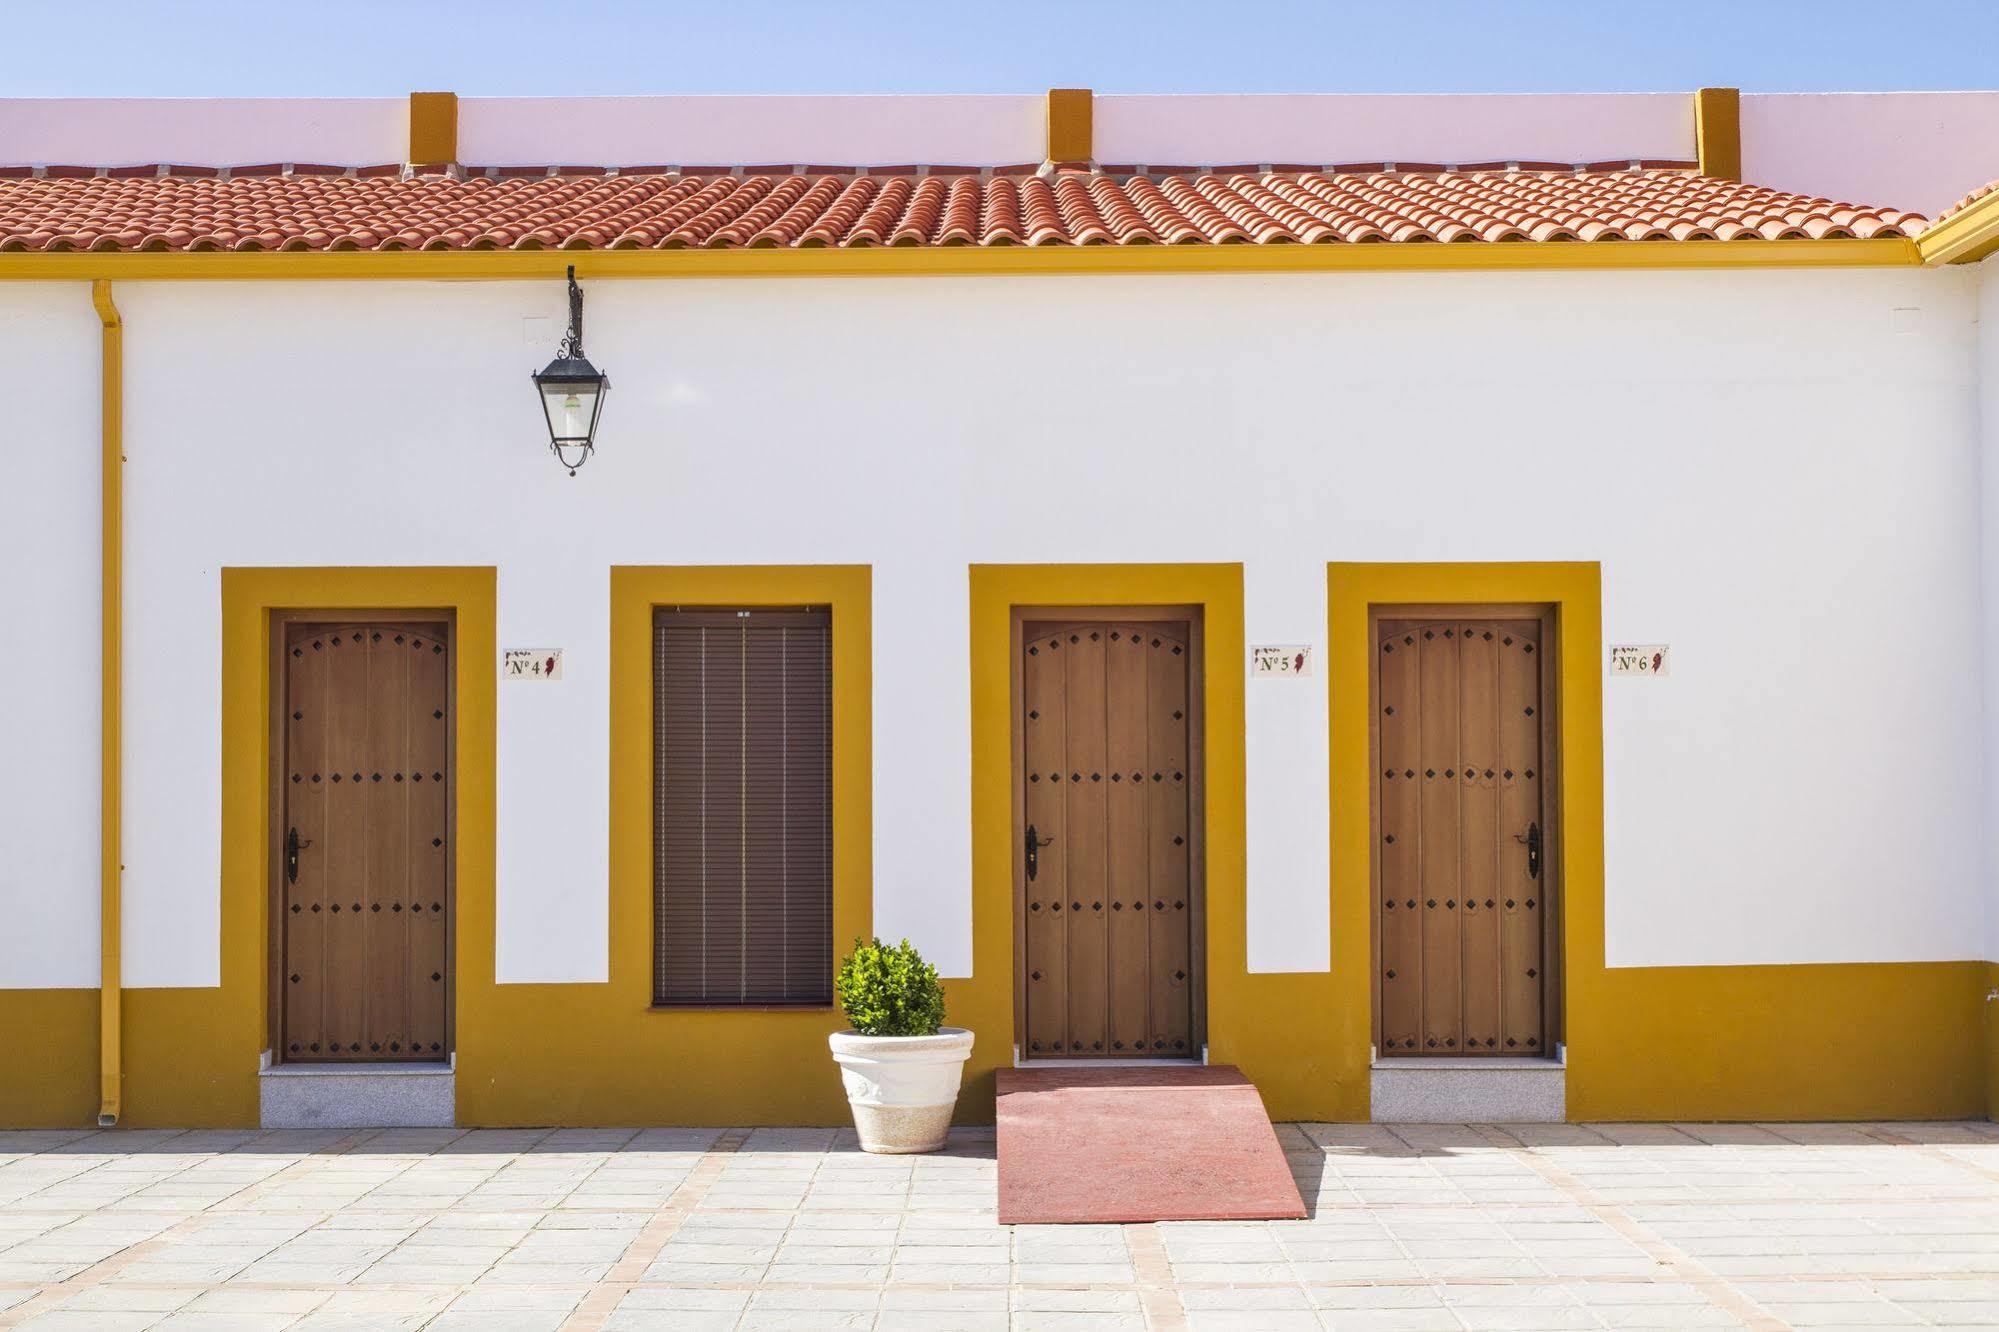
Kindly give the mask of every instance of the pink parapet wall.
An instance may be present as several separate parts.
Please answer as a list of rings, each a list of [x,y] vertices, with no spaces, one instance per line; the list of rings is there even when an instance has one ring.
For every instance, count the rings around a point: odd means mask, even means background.
[[[1419,169],[1484,164],[1686,163],[1696,161],[1694,92],[1654,93],[1454,94],[1099,94],[1091,98],[1094,161],[1114,167],[1321,166],[1388,162]],[[457,162],[473,168],[794,166],[1023,168],[1042,162],[1049,145],[1046,93],[1006,94],[457,98]],[[341,167],[387,166],[408,160],[411,124],[408,98],[0,98],[0,169],[57,165],[111,168],[163,164],[209,168],[305,164]],[[1999,172],[1999,91],[1745,94],[1740,98],[1743,180],[1780,190],[1933,215]]]
[[[1889,204],[1934,218],[1967,193],[1999,175],[1999,91],[1890,93],[1744,94],[1740,102],[1744,178],[1779,190],[1805,190],[1821,196],[1861,204]]]
[[[1317,165],[1368,162],[1455,164],[1518,161],[1573,163],[1634,160],[1694,160],[1694,113],[1691,93],[1543,94],[1380,95],[1336,94],[1098,95],[1095,105],[1096,159],[1117,164],[1199,165],[1285,163]]]

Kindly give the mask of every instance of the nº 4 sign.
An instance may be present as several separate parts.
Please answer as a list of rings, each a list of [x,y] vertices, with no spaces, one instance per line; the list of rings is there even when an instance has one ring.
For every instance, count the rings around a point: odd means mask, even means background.
[[[562,673],[563,651],[559,648],[543,649],[507,649],[503,655],[503,680],[538,681],[560,680]]]

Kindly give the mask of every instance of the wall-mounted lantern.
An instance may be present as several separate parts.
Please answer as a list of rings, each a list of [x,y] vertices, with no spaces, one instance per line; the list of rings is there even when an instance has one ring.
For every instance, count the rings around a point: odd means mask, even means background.
[[[532,376],[542,402],[553,453],[572,476],[593,452],[595,430],[610,381],[584,355],[582,329],[583,297],[572,264],[567,273],[571,322],[555,357],[544,370]]]

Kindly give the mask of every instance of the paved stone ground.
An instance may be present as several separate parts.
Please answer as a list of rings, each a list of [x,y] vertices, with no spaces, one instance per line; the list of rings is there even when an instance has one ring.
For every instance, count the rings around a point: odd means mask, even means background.
[[[1522,1329],[1999,1325],[1999,1125],[1384,1127],[1304,1124],[1279,1128],[1312,1214],[1306,1222],[1002,1228],[995,1223],[991,1131],[960,1132],[947,1155],[880,1159],[858,1153],[847,1130],[738,1130],[0,1133],[0,1326],[40,1329],[620,1329],[639,1328]]]

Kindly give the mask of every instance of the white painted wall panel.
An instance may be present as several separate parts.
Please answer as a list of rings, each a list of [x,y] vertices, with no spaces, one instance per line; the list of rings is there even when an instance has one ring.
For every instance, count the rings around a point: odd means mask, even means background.
[[[9,98],[0,100],[0,165],[71,164],[101,166],[156,164],[235,166],[290,162],[358,166],[402,162],[408,154],[407,98]]]
[[[526,376],[549,352],[522,339],[523,320],[560,315],[561,284],[129,284],[132,637],[178,649],[132,679],[127,950],[135,984],[212,984],[216,974],[218,573],[226,564],[496,563],[503,645],[565,647],[563,682],[500,689],[499,975],[507,981],[602,979],[606,958],[605,822],[607,567],[621,563],[856,562],[874,565],[876,929],[913,938],[955,975],[970,965],[966,564],[995,561],[1244,561],[1251,639],[1322,643],[1326,560],[1601,559],[1612,636],[1674,644],[1671,680],[1606,683],[1610,959],[1616,965],[1938,959],[1979,952],[1981,741],[1970,278],[1926,271],[592,282],[591,353],[615,377],[598,458],[572,481],[548,457]],[[1313,685],[1253,684],[1249,714],[1250,958],[1261,969],[1326,965],[1324,675]],[[187,386],[217,344],[233,348],[235,410],[195,413]],[[425,358],[425,377],[384,388],[371,378],[386,328]]]
[[[1999,175],[1999,91],[1962,92],[1745,94],[1740,101],[1744,177],[1759,184],[1851,202],[1913,210],[1933,218],[1970,191]]]
[[[480,166],[574,164],[617,166],[750,164],[888,165],[941,164],[992,166],[1039,162],[1045,156],[1045,97],[1034,95],[674,96],[577,98],[467,98],[460,101],[460,160]]]
[[[926,955],[949,975],[970,975],[973,937],[970,884],[971,716],[968,680],[963,669],[970,632],[967,568],[905,560],[876,565],[872,579],[874,650],[874,929],[881,938],[919,940]],[[906,779],[884,783],[882,774],[903,773]],[[934,516],[943,520],[950,510],[941,507]]]
[[[1982,832],[1985,919],[1983,928],[1984,958],[1999,961],[1999,264],[1988,260],[1975,269],[1977,325],[1970,353],[1975,361],[1977,428],[1976,440],[1981,514],[1981,562],[1985,791]]]
[[[19,368],[4,433],[9,462],[0,486],[0,699],[0,890],[0,988],[95,986],[99,981],[100,643],[100,328],[86,284],[13,284],[0,293],[0,363]]]
[[[1301,537],[1308,542],[1312,515],[1292,510],[1310,507],[1317,488],[1293,489],[1282,465],[1265,472],[1264,530],[1283,533],[1292,557],[1280,560],[1251,555],[1244,563],[1244,613],[1247,644],[1314,644],[1314,673],[1294,679],[1250,679],[1245,688],[1246,835],[1248,843],[1248,967],[1253,972],[1325,971],[1330,965],[1328,695],[1323,656],[1327,610],[1326,562],[1297,552]],[[1244,662],[1210,664],[1208,669],[1248,669]]]
[[[1195,165],[1268,163],[1327,164],[1388,161],[1447,164],[1519,160],[1572,163],[1623,159],[1690,160],[1694,154],[1693,110],[1690,93],[1530,95],[1498,94],[1423,95],[1322,94],[1100,95],[1095,99],[1094,124],[1097,160],[1111,163]]]
[[[502,981],[601,981],[608,980],[605,811],[609,788],[607,742],[574,744],[576,735],[603,736],[609,711],[608,649],[609,593],[605,561],[560,539],[536,559],[507,558],[500,564],[497,630],[503,646],[563,648],[564,679],[551,685],[501,680],[496,744],[499,772],[509,775],[496,786],[497,861],[510,867],[499,883],[499,913],[507,925],[497,938],[496,975]],[[588,828],[588,835],[573,838],[550,835],[557,828]],[[536,517],[525,511],[517,517],[520,532],[534,530]]]

